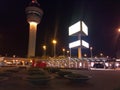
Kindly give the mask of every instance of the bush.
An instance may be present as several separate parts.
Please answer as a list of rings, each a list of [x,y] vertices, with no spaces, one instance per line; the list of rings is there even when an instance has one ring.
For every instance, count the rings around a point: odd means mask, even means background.
[[[69,77],[74,78],[88,78],[88,76],[80,74],[70,73],[72,74],[68,74]]]
[[[73,73],[69,71],[64,71],[62,70],[58,72],[58,74],[60,77],[64,77],[64,75],[67,75]]]
[[[27,77],[29,79],[39,79],[37,80],[42,79],[49,79],[51,77],[48,75],[36,75]]]
[[[37,75],[35,74],[44,75],[45,73],[45,71],[39,68],[29,68],[28,70],[28,74],[31,75]]]
[[[71,74],[65,75],[65,79],[66,78],[72,81],[73,82],[81,82],[79,83],[83,82],[81,83],[85,82],[90,79],[90,77],[85,75],[73,73]]]
[[[28,75],[27,80],[34,84],[39,84],[37,85],[42,84],[46,84],[49,80],[50,82],[51,76],[50,75],[42,70],[34,70],[36,71],[32,70],[34,71],[31,70],[29,72],[28,70],[29,76]]]
[[[55,73],[60,71],[60,69],[59,68],[55,68],[47,67],[49,68],[45,68],[43,69],[50,73]]]

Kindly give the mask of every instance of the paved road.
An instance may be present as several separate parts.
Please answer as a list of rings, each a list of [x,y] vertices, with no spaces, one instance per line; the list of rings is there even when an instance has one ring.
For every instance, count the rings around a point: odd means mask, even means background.
[[[114,90],[116,88],[120,87],[120,70],[98,70],[84,71],[78,71],[80,70],[77,71],[73,70],[73,72],[78,73],[82,73],[83,74],[92,76],[92,77],[88,82],[86,85],[87,86],[82,86],[78,89],[83,90]]]
[[[72,70],[72,72],[77,73],[79,73],[92,76],[92,77],[87,83],[81,84],[76,84],[71,82],[67,79],[61,78],[56,78],[52,80],[46,85],[40,85],[38,86],[34,85],[31,83],[25,80],[24,80],[20,78],[25,76],[23,75],[21,74],[23,73],[18,73],[14,74],[10,77],[9,78],[8,80],[4,81],[0,81],[0,90],[113,90],[118,87],[120,87],[120,72],[118,69],[117,71],[113,70],[109,70],[105,71],[103,70],[96,71],[98,70],[89,70],[91,71],[83,70],[85,71],[81,70]]]

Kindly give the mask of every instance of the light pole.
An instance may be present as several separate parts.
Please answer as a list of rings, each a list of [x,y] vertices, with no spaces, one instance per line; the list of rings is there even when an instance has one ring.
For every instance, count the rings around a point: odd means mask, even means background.
[[[71,47],[70,49],[70,59],[72,55],[71,54],[72,54],[71,51]]]
[[[116,57],[119,58],[120,58],[120,45],[119,47],[120,43],[120,27],[117,32],[118,32],[117,40],[116,47]]]
[[[52,41],[54,48],[54,57],[56,57],[56,47],[57,41],[55,39]]]
[[[46,55],[46,45],[43,45],[44,55],[45,57]]]
[[[87,56],[87,54],[84,54],[85,59]]]
[[[90,51],[91,57],[91,59],[93,55],[92,54],[93,47],[90,47]]]
[[[65,48],[62,49],[63,53],[63,56],[65,56]]]
[[[100,53],[100,56],[103,57],[103,53]]]
[[[70,51],[68,49],[67,52],[67,56],[69,56]]]

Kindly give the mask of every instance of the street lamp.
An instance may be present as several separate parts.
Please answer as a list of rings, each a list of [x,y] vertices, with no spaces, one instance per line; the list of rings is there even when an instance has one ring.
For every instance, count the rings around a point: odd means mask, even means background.
[[[56,55],[56,47],[57,41],[55,39],[52,41],[54,48],[54,58]]]
[[[87,57],[87,54],[84,54],[84,57]]]
[[[120,33],[120,29],[118,29],[119,34]]]
[[[91,57],[92,59],[92,53],[93,47],[90,47],[90,51]]]
[[[100,53],[101,58],[103,55],[103,53]]]
[[[62,52],[63,50],[63,56],[65,56],[65,49],[63,47]]]
[[[117,32],[118,32],[117,40],[116,47],[116,57],[119,58],[120,58],[120,45],[119,47],[120,43],[120,27]]]
[[[68,49],[67,52],[67,56],[69,56],[70,51]]]
[[[43,45],[44,55],[45,57],[46,55],[46,45]]]

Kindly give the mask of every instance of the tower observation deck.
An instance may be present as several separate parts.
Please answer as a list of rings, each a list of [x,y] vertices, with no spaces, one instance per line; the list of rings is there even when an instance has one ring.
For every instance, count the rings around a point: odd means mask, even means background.
[[[35,57],[36,42],[36,36],[37,26],[41,21],[43,14],[43,12],[41,8],[40,7],[39,2],[38,4],[37,0],[32,0],[28,6],[28,8],[27,6],[25,10],[27,17],[27,21],[29,24],[29,36],[28,51],[28,57]]]

